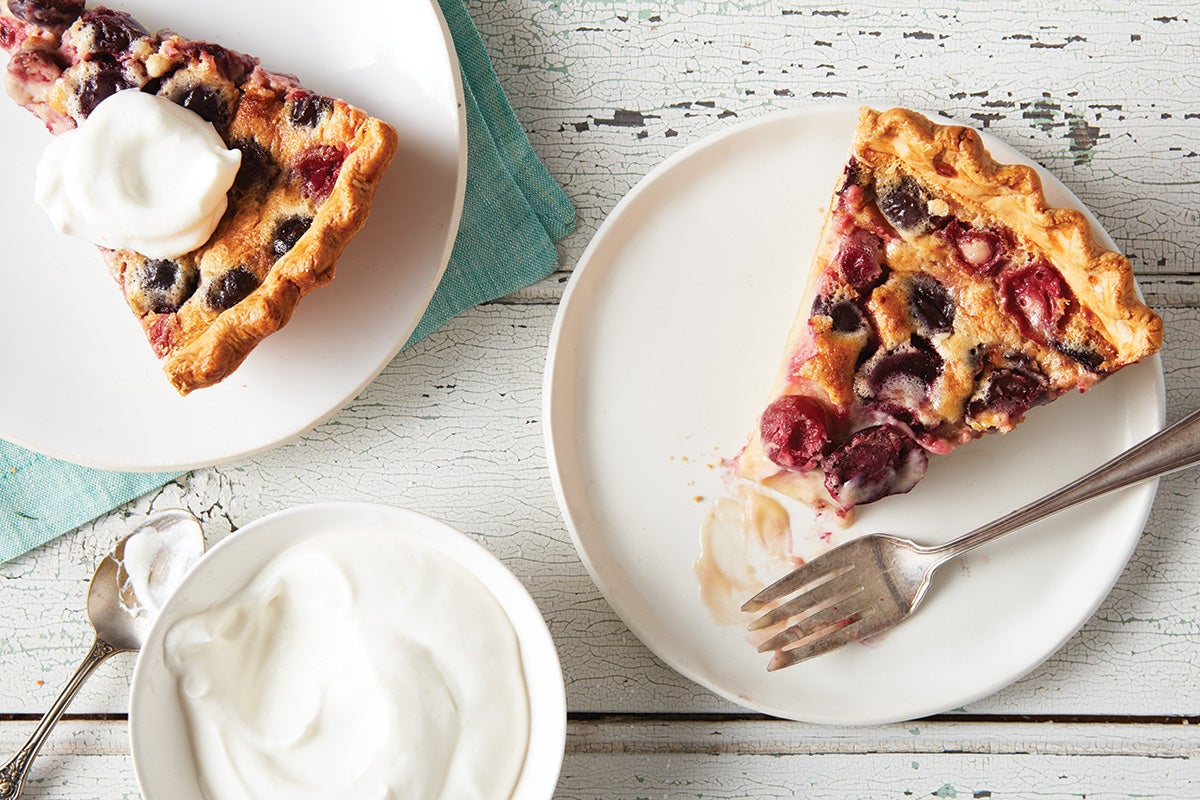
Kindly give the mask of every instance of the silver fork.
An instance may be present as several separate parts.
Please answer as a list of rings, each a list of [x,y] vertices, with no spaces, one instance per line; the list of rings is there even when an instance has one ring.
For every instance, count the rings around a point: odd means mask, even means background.
[[[871,534],[840,545],[786,575],[746,602],[741,609],[752,614],[796,592],[800,593],[750,622],[750,631],[771,629],[796,620],[760,644],[759,652],[775,651],[767,670],[784,668],[890,629],[912,614],[925,596],[935,570],[948,561],[1015,530],[1070,507],[1127,486],[1200,463],[1200,409],[1166,429],[1150,437],[1095,470],[1052,493],[997,520],[942,545],[928,547],[888,534]]]

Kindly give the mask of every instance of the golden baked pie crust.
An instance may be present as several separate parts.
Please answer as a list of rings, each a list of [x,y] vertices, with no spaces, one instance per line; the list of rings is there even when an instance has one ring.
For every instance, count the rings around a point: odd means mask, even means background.
[[[371,117],[361,127],[342,166],[333,190],[316,215],[310,228],[290,251],[274,264],[263,283],[237,304],[219,314],[200,335],[166,357],[163,368],[171,382],[181,394],[219,382],[235,370],[260,341],[286,325],[301,297],[333,279],[338,256],[366,222],[377,185],[397,149],[397,135],[391,127]]]

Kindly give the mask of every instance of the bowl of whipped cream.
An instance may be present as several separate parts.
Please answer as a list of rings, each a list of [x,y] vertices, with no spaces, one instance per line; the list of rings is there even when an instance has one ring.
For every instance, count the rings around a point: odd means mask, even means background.
[[[523,585],[498,559],[453,527],[411,510],[371,503],[325,503],[285,509],[241,528],[202,557],[160,610],[136,665],[131,686],[130,739],[136,778],[146,800],[547,800],[553,796],[562,762],[566,729],[565,695],[560,663],[545,621]]]

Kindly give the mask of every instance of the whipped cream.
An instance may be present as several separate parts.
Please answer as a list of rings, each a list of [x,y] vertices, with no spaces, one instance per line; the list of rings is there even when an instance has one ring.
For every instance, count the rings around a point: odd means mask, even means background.
[[[161,97],[129,89],[105,98],[78,128],[60,134],[48,145],[36,170],[35,198],[60,233],[76,236],[107,248],[133,250],[151,258],[173,258],[198,248],[210,238],[227,207],[226,193],[236,177],[242,152],[228,149],[211,124],[195,113]]]
[[[274,558],[252,581],[209,610],[175,623],[165,634],[165,660],[178,685],[202,791],[209,800],[508,800],[524,763],[529,731],[529,706],[517,639],[508,617],[490,591],[455,561],[431,548],[376,531],[337,530],[301,541]]]
[[[170,510],[157,513],[148,519],[125,539],[121,553],[121,561],[119,601],[124,609],[147,628],[158,614],[162,606],[182,581],[194,563],[203,555],[205,544],[200,522],[186,510]]]

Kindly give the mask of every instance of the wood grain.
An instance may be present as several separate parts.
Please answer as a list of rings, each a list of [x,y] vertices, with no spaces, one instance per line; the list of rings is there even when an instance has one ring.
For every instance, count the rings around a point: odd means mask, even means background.
[[[996,726],[954,723],[916,724],[869,729],[826,729],[781,722],[634,722],[591,721],[571,723],[556,799],[561,800],[645,800],[649,798],[687,798],[694,800],[790,798],[795,797],[859,800],[864,797],[1002,798],[1007,797],[1090,798],[1193,798],[1200,787],[1195,765],[1198,735],[1192,727],[1147,725],[1041,725],[1014,723],[997,732]],[[69,720],[62,723],[35,764],[26,795],[33,800],[64,797],[80,800],[137,798],[127,737],[117,724]],[[11,751],[20,745],[33,723],[0,723],[0,749]]]

